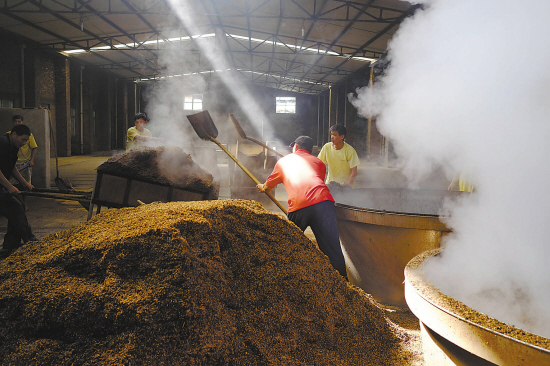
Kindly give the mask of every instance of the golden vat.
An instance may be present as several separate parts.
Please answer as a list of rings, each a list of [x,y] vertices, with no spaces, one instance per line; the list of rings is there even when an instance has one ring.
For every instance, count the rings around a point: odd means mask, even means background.
[[[441,237],[450,231],[438,218],[447,200],[456,200],[463,192],[440,190],[418,190],[394,188],[365,188],[363,189],[330,189],[336,201],[336,212],[341,243],[343,248],[350,282],[372,295],[377,301],[386,304],[403,307],[407,306],[404,295],[404,268],[411,259],[422,252],[439,247]]]
[[[424,360],[427,365],[441,366],[500,365],[505,366],[530,365],[550,365],[550,339],[534,335],[497,320],[479,312],[444,294],[431,284],[424,274],[424,264],[433,259],[442,249],[424,252],[411,260],[405,270],[405,295],[408,306],[420,322]]]

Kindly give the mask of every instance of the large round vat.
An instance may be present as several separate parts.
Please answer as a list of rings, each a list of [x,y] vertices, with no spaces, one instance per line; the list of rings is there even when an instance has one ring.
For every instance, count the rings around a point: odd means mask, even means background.
[[[349,281],[370,294],[380,303],[403,307],[407,306],[404,295],[404,268],[411,259],[422,252],[439,247],[441,237],[451,231],[438,219],[445,201],[457,199],[463,193],[453,191],[368,188],[362,189],[330,189],[336,201],[336,212],[341,243],[345,252]]]
[[[441,250],[433,250],[421,254],[410,261],[405,270],[405,294],[407,303],[410,309],[420,321],[424,360],[427,365],[445,366],[450,365],[531,365],[550,365],[550,339],[534,335],[499,321],[477,311],[442,293],[430,283],[424,274],[423,268],[424,264],[438,254]]]

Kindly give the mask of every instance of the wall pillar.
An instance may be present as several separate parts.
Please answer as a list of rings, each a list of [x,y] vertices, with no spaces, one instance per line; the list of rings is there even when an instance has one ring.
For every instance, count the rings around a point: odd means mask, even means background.
[[[71,156],[71,125],[70,102],[70,63],[68,58],[60,58],[55,60],[55,97],[56,101],[55,116],[55,124],[52,133],[55,133],[57,148],[57,152],[58,156]]]

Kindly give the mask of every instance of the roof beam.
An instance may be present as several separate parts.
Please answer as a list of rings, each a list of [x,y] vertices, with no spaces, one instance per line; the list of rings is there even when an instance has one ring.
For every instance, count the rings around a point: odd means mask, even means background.
[[[347,25],[337,37],[332,41],[327,50],[327,51],[331,51],[336,44],[353,25],[355,21],[356,20],[360,17],[362,16],[365,11],[375,0],[370,0],[365,4],[364,4],[354,17]],[[320,59],[317,59],[310,69],[303,75],[307,76],[313,68],[315,66],[318,64]]]
[[[414,13],[417,9],[422,6],[417,4],[418,5],[413,5],[405,12],[398,18],[392,23],[387,26],[381,31],[376,35],[370,39],[358,49],[366,47],[377,39],[379,38],[393,27],[397,25],[403,21],[406,17]],[[350,60],[348,59],[343,61],[338,65],[331,71],[321,78],[320,81],[324,80],[327,76],[331,75],[334,71],[338,69]],[[353,53],[350,58],[354,56]]]
[[[28,2],[32,4],[47,13],[51,15],[69,25],[75,28],[80,30],[85,33],[102,43],[111,47],[113,47],[112,42],[101,37],[91,32],[86,29],[81,28],[81,26],[77,24],[58,14],[52,10],[46,7],[40,1],[40,3],[35,0],[28,0]],[[137,62],[141,61],[121,50],[119,50],[122,54],[132,59]],[[148,64],[144,64],[145,67],[158,73],[158,70],[152,69]]]
[[[135,37],[129,34],[123,29],[102,14],[98,11],[94,9],[90,4],[89,6],[90,0],[85,1],[83,0],[76,0],[82,7],[87,9],[89,10],[103,21],[118,31],[123,35],[134,41],[135,43],[139,43]],[[148,52],[156,57],[156,54],[150,50],[146,49]]]

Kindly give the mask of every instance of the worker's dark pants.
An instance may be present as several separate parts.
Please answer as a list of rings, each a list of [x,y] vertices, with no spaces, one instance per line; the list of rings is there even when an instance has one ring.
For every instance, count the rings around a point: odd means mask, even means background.
[[[14,249],[20,246],[22,240],[26,242],[34,237],[30,226],[28,223],[24,208],[21,202],[15,197],[15,196],[5,192],[0,192],[0,215],[5,216],[8,220],[7,231],[4,237],[3,249]]]
[[[332,201],[324,201],[296,211],[288,213],[288,219],[296,224],[301,230],[305,231],[309,225],[311,228],[317,241],[319,248],[329,259],[332,265],[343,277],[347,278],[346,272],[345,261],[340,243],[334,204]]]

